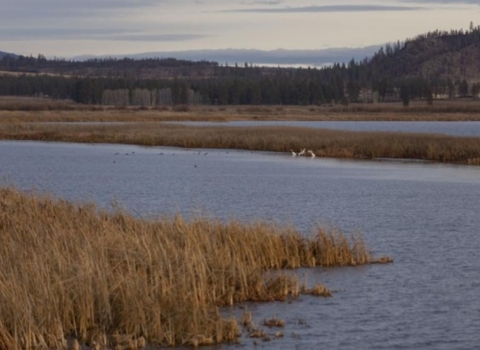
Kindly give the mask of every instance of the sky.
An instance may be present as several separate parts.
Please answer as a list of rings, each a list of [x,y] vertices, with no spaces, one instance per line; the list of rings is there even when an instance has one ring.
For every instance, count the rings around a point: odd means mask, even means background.
[[[29,55],[43,54],[49,57],[71,57],[88,54],[95,55],[117,55],[147,52],[217,49],[306,50],[351,47],[355,48],[403,40],[432,30],[468,29],[470,22],[480,19],[480,0],[385,0],[381,1],[335,0],[154,0],[0,0],[0,51]]]

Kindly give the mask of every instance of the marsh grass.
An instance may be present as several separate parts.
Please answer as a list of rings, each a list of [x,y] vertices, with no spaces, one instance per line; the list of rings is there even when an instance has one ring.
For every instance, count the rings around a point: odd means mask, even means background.
[[[146,146],[168,146],[192,148],[240,149],[245,150],[287,152],[291,150],[310,149],[318,156],[323,157],[366,159],[386,158],[409,159],[417,159],[429,161],[480,165],[480,138],[447,136],[443,135],[384,132],[358,132],[285,127],[199,127],[165,124],[92,125],[78,125],[0,124],[0,139],[20,140],[55,141],[91,143],[105,143],[134,144]]]
[[[17,123],[110,123],[118,122],[125,123],[153,123],[179,121],[212,121],[221,122],[229,120],[240,120],[246,118],[240,118],[230,117],[220,113],[184,112],[179,111],[165,107],[160,107],[153,109],[146,109],[138,107],[134,108],[105,108],[94,110],[54,110],[44,109],[36,111],[12,111],[0,110],[0,124]]]
[[[275,121],[400,121],[480,121],[480,101],[436,101],[432,107],[420,102],[415,102],[407,109],[399,103],[361,104],[352,104],[348,106],[222,106],[188,106],[184,105],[170,106],[109,106],[77,104],[66,100],[56,100],[45,98],[0,97],[0,123],[59,122],[149,122],[176,121],[252,121],[256,120]]]
[[[304,294],[309,294],[315,296],[327,297],[331,297],[332,296],[332,292],[325,286],[321,284],[317,284],[313,287],[305,291]],[[394,261],[392,260],[390,261],[388,261],[389,263]],[[385,260],[383,263],[388,263]],[[381,258],[377,260],[380,261]],[[384,256],[383,259],[385,259]]]
[[[67,100],[57,100],[46,98],[23,97],[9,96],[0,96],[0,111],[28,111],[32,112],[43,111],[94,111],[103,110],[102,106],[86,105],[74,103],[73,101]]]
[[[272,318],[268,319],[264,319],[263,324],[265,326],[270,328],[274,327],[283,328],[285,325],[285,321],[282,319],[276,317],[278,316],[274,315]]]
[[[432,105],[428,105],[425,101],[413,101],[409,107],[404,107],[402,103],[398,102],[390,103],[364,104],[353,103],[347,106],[339,105],[333,106],[328,109],[332,112],[343,113],[369,113],[373,114],[384,113],[414,114],[421,115],[451,113],[457,113],[476,114],[480,113],[480,100],[476,99],[457,99],[453,100],[436,100]]]
[[[290,227],[281,228],[264,222],[246,224],[235,221],[223,222],[200,218],[187,221],[180,216],[150,220],[138,219],[122,211],[106,212],[98,209],[92,204],[78,205],[48,196],[22,193],[13,188],[0,188],[0,349],[66,348],[76,343],[94,348],[138,348],[146,342],[160,346],[190,345],[195,346],[237,341],[241,332],[236,319],[224,319],[219,315],[218,307],[245,301],[266,301],[281,300],[298,295],[303,288],[297,274],[282,270],[303,267],[359,265],[376,261],[367,250],[360,236],[348,238],[337,229],[318,227],[309,238]],[[251,324],[251,316],[246,315],[242,324]]]

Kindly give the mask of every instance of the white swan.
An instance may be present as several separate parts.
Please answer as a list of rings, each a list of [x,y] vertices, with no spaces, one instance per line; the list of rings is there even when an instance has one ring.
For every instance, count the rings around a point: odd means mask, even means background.
[[[297,155],[302,156],[305,154],[306,149],[302,149],[300,153]]]
[[[316,156],[312,150],[308,150],[308,152],[311,156],[311,158],[315,158]]]
[[[297,156],[297,153],[292,150],[291,151],[293,157]]]

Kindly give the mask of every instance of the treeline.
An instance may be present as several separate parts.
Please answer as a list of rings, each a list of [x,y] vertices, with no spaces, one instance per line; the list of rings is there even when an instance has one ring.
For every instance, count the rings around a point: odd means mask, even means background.
[[[440,77],[448,78],[449,65],[453,64],[458,65],[461,76],[452,78],[455,80],[468,78],[466,71],[468,67],[472,62],[460,59],[457,63],[450,54],[462,55],[461,51],[466,48],[477,45],[477,53],[480,53],[480,26],[474,27],[472,23],[469,31],[457,30],[453,30],[449,32],[441,31],[435,31],[420,35],[412,39],[408,39],[403,43],[398,42],[394,45],[388,44],[382,48],[370,58],[361,62],[362,69],[366,70],[370,81],[375,81],[382,77],[391,77],[395,78],[413,75],[421,75],[425,78],[431,80]],[[435,69],[428,72],[421,72],[422,65],[429,60],[435,61],[436,65]]]
[[[105,99],[105,91],[120,92],[124,97],[127,90],[131,98],[123,98],[122,101],[134,101],[133,95],[139,90],[160,91],[167,89],[171,92],[171,104],[184,104],[189,102],[188,93],[192,91],[197,94],[196,100],[204,104],[289,104],[294,105],[319,104],[334,101],[339,101],[345,97],[341,80],[323,83],[318,79],[304,79],[302,75],[285,77],[258,77],[254,79],[244,77],[220,79],[216,78],[196,80],[175,79],[171,80],[159,79],[144,79],[140,80],[121,78],[97,78],[50,76],[46,75],[30,76],[26,75],[14,76],[5,75],[0,77],[0,95],[35,96],[43,96],[58,99],[70,99],[76,102],[90,104],[101,104]],[[161,99],[155,99],[159,101],[166,101]]]
[[[316,77],[320,72],[305,74],[301,70],[295,75],[272,77],[246,78],[242,77],[217,79],[189,80],[180,79],[168,80],[148,80],[70,77],[39,75],[41,76],[0,76],[0,95],[33,96],[42,96],[57,99],[70,99],[78,103],[93,104],[104,104],[114,99],[105,99],[105,93],[124,96],[115,104],[142,104],[133,101],[153,101],[144,104],[148,105],[167,104],[190,104],[189,94],[194,93],[196,103],[226,105],[279,105],[317,105],[337,103],[346,104],[353,102],[395,101],[401,98],[407,103],[413,99],[431,100],[438,98],[466,97],[480,92],[480,83],[470,85],[465,81],[428,81],[422,78],[393,80],[382,80],[377,86],[376,90],[361,89],[359,84],[351,81],[345,85],[341,75],[333,75],[326,80]],[[146,90],[153,94],[168,90],[169,98],[141,99],[136,98],[140,89],[144,95]]]
[[[146,69],[167,68],[190,67],[205,67],[203,66],[213,67],[218,66],[218,63],[209,61],[195,61],[181,60],[173,58],[149,58],[136,60],[131,58],[94,58],[83,61],[79,61],[63,59],[47,59],[43,54],[36,57],[30,56],[18,56],[4,55],[0,61],[0,70],[4,70],[20,72],[30,72],[39,73],[46,69],[70,70],[83,69],[95,69],[110,70],[113,76],[115,72],[127,69]]]
[[[135,101],[147,101],[151,104],[166,103],[183,104],[193,100],[206,104],[254,104],[316,105],[337,103],[397,101],[401,100],[407,105],[411,99],[423,99],[430,103],[433,99],[474,96],[478,96],[480,89],[480,76],[477,81],[466,73],[471,67],[463,67],[460,60],[460,75],[450,76],[438,73],[423,74],[420,70],[422,63],[439,55],[445,58],[448,51],[457,54],[466,48],[477,47],[480,54],[480,28],[472,25],[469,31],[433,32],[382,48],[374,55],[359,62],[352,60],[347,64],[337,64],[319,69],[266,68],[249,65],[220,66],[211,62],[195,62],[171,59],[148,59],[142,60],[120,59],[91,60],[84,62],[48,60],[44,57],[5,57],[0,60],[0,70],[20,70],[26,67],[99,67],[106,71],[114,66],[117,71],[123,69],[131,71],[171,66],[182,68],[186,66],[197,67],[206,65],[213,69],[213,75],[200,78],[186,75],[171,79],[146,79],[139,76],[64,76],[27,74],[18,76],[6,75],[0,76],[0,95],[19,95],[23,96],[44,95],[58,99],[71,99],[77,102],[91,104],[100,104],[115,100],[131,103]],[[136,98],[141,90],[142,97],[150,94],[151,98]],[[445,66],[441,62],[434,66],[444,70]],[[122,98],[106,98],[106,90],[109,96],[122,96]],[[169,98],[164,98],[165,91],[169,91]]]
[[[373,102],[375,93],[378,101],[399,100],[402,88],[408,92],[408,100],[415,99],[451,98],[456,96],[465,97],[479,92],[480,84],[469,85],[465,80],[461,82],[443,81],[429,81],[422,79],[383,80],[378,83],[376,90],[369,95],[372,101],[363,101],[360,85],[350,81],[345,85],[341,75],[333,75],[325,81],[320,78],[304,76],[303,72],[296,72],[300,74],[281,77],[262,77],[254,79],[241,77],[233,78],[193,80],[147,80],[69,77],[39,75],[41,76],[0,76],[0,95],[35,96],[46,96],[56,99],[70,99],[79,103],[94,104],[102,104],[105,100],[105,91],[129,91],[130,99],[124,99],[125,103],[135,100],[133,96],[138,89],[153,91],[167,89],[171,90],[171,104],[188,104],[188,91],[192,90],[200,96],[199,103],[224,105],[227,104],[253,104],[318,105],[322,104],[358,102]],[[166,100],[156,99],[160,102]]]

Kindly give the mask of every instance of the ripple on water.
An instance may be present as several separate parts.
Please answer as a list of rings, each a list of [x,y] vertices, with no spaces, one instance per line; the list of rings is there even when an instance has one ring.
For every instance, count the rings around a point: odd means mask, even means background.
[[[322,282],[335,292],[333,298],[325,299],[305,295],[290,303],[246,304],[258,323],[274,314],[286,321],[283,339],[260,343],[265,349],[288,348],[308,349],[327,348],[357,349],[361,348],[382,349],[399,348],[422,349],[472,349],[480,345],[480,304],[478,297],[480,274],[480,259],[476,259],[480,246],[480,214],[480,168],[474,167],[431,164],[406,164],[316,159],[295,159],[283,154],[212,150],[199,151],[168,148],[146,148],[123,145],[90,145],[25,142],[0,142],[0,178],[3,183],[13,182],[18,188],[44,190],[72,200],[91,200],[108,207],[114,199],[139,216],[181,212],[187,216],[202,213],[216,217],[246,220],[267,219],[283,224],[291,223],[307,234],[315,223],[334,223],[348,232],[361,230],[367,243],[377,255],[389,254],[395,259],[395,264],[348,268],[302,270],[310,283]],[[238,314],[242,309],[223,310],[228,314]],[[246,346],[254,345],[252,339],[244,339]]]

